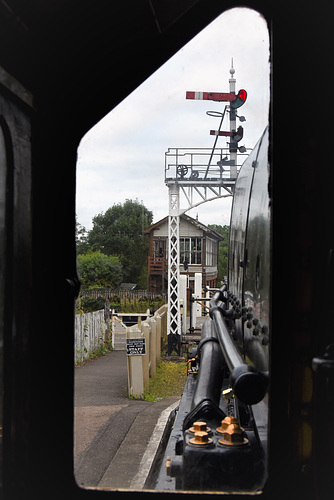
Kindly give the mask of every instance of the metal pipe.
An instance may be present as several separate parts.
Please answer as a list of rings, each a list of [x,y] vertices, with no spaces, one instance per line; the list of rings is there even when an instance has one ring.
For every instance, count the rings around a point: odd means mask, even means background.
[[[222,315],[222,292],[220,291],[215,293],[211,300],[210,305],[210,316],[214,323],[221,348],[223,352],[224,357],[228,367],[231,372],[238,366],[244,364],[244,361],[233,341],[228,330]]]
[[[236,397],[242,402],[249,405],[255,404],[261,401],[266,394],[268,383],[268,374],[257,370],[254,366],[249,365],[245,362],[233,340],[225,323],[224,316],[228,316],[230,312],[225,310],[223,304],[225,301],[224,293],[226,286],[224,285],[220,291],[215,293],[210,303],[210,315],[214,324],[221,349],[227,365],[230,371],[230,383]]]
[[[202,324],[202,330],[201,341],[198,347],[198,354],[200,358],[200,368],[197,377],[197,384],[195,389],[191,406],[192,409],[202,402],[205,399],[209,400],[218,405],[220,400],[223,378],[224,360],[213,325],[212,320],[208,319]]]

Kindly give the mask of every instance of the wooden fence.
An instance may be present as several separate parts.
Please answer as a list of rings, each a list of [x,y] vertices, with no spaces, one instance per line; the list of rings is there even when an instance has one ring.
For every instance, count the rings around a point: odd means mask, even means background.
[[[94,289],[90,290],[83,290],[79,293],[83,297],[87,297],[94,298],[103,297],[110,300],[114,297],[118,297],[122,300],[131,300],[136,301],[145,298],[153,301],[156,297],[160,297],[164,294],[159,294],[154,292],[150,292],[146,290],[139,290],[117,289]]]
[[[77,314],[75,317],[75,363],[79,363],[85,360],[102,348],[106,339],[106,334],[109,335],[108,330],[108,324],[105,323],[105,314],[103,310],[93,312],[84,314]]]

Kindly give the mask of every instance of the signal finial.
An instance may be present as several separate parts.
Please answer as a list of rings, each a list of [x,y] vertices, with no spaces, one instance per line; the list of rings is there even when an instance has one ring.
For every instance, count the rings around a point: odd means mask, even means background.
[[[231,63],[231,67],[230,71],[229,71],[233,79],[233,76],[235,72],[235,70],[233,66],[233,59],[232,57]]]

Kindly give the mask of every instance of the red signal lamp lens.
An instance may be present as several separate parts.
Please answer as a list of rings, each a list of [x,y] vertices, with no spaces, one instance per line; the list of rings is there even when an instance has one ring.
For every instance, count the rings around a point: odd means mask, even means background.
[[[240,89],[242,90],[239,90],[238,94],[238,98],[242,100],[244,102],[245,102],[247,97],[247,93],[244,89]]]
[[[231,107],[234,109],[238,108],[244,104],[246,100],[247,96],[247,92],[243,89],[241,89],[236,96],[235,100],[231,102]]]

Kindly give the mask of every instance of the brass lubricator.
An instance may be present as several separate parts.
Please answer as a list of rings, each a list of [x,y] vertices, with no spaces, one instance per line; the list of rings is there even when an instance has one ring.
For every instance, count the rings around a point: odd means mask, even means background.
[[[244,429],[240,426],[238,420],[232,416],[228,416],[221,422],[221,426],[216,429],[217,434],[222,434],[222,438],[219,440],[219,444],[229,446],[242,446],[247,445],[249,441],[245,436],[246,435]]]

